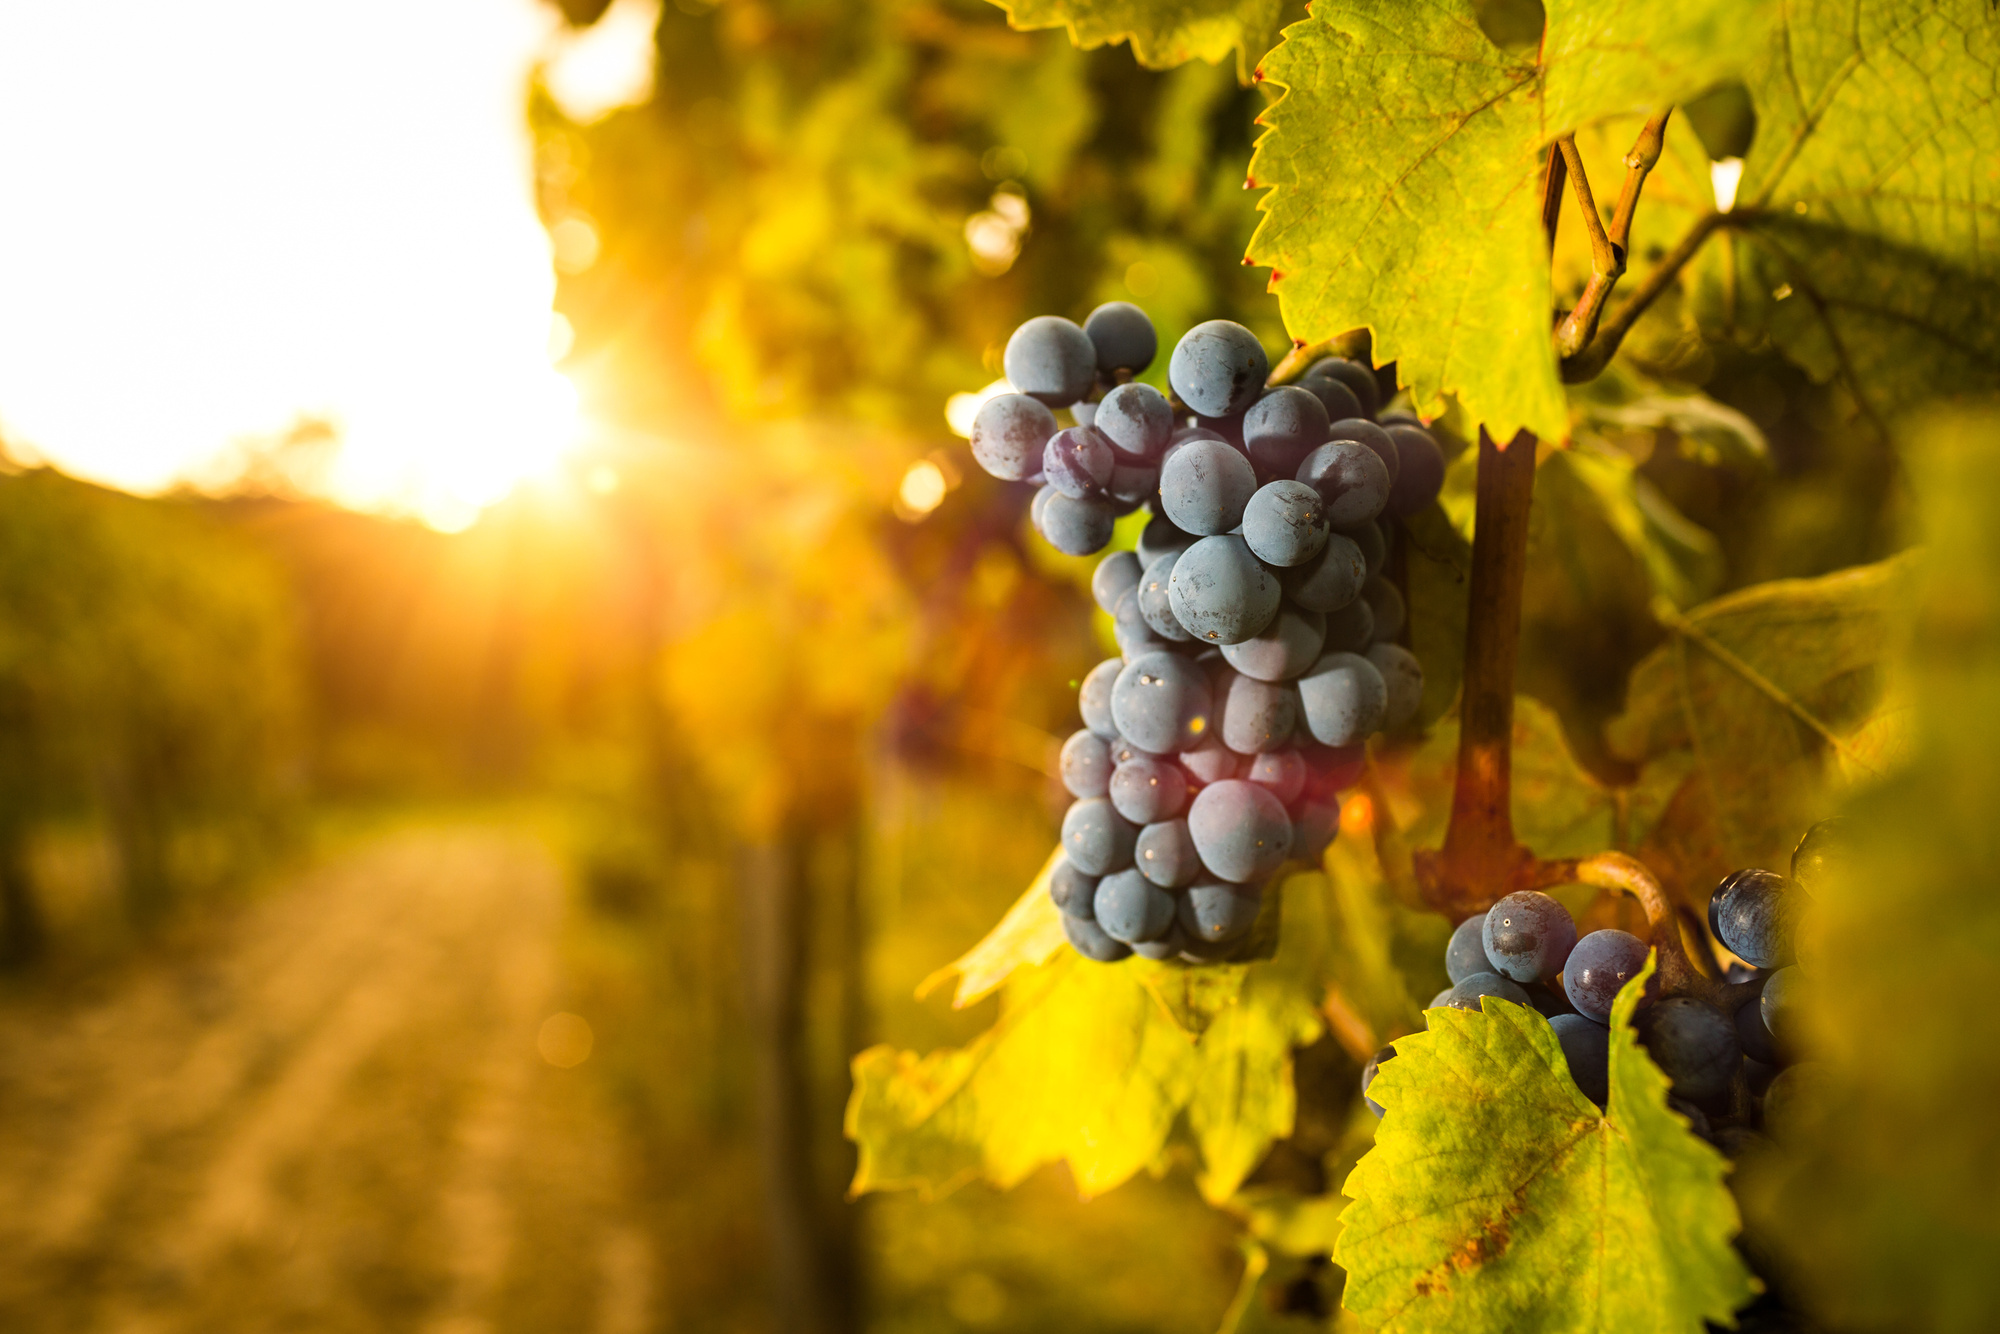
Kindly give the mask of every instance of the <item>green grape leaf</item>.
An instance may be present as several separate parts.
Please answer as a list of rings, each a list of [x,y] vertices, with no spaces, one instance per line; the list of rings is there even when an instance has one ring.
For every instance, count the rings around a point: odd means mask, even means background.
[[[2000,206],[2000,178],[1992,148],[2000,139],[2000,29],[1986,0],[1801,0],[1787,6],[1748,82],[1759,122],[1722,240],[1704,259],[1699,306],[1705,323],[1752,342],[1767,339],[1822,381],[1839,375],[1878,424],[1913,402],[1938,395],[1989,388],[2000,379],[2000,278],[2000,246],[1993,219]]]
[[[977,1178],[1008,1188],[1045,1163],[1064,1160],[1084,1195],[1108,1191],[1156,1160],[1183,1113],[1202,1161],[1197,1184],[1213,1203],[1231,1197],[1276,1139],[1291,1132],[1295,1110],[1290,1053],[1322,1031],[1317,1006],[1332,959],[1328,885],[1324,874],[1301,871],[1266,889],[1283,907],[1283,928],[1272,958],[1195,969],[1137,959],[1098,966],[1063,948],[1039,963],[997,948],[1010,961],[999,1022],[968,1046],[922,1056],[879,1045],[856,1056],[845,1130],[860,1150],[853,1190],[913,1189],[933,1198]]]
[[[1274,43],[1285,7],[1284,0],[994,0],[1007,11],[1010,26],[1025,30],[1065,27],[1075,45],[1088,50],[1109,43],[1129,42],[1138,64],[1155,69],[1171,68],[1196,58],[1215,64],[1235,54],[1240,79],[1248,81],[1250,68]]]
[[[1488,997],[1480,1014],[1444,1008],[1429,1012],[1430,1031],[1398,1040],[1396,1058],[1382,1065],[1369,1095],[1387,1109],[1372,1148],[1349,1176],[1334,1260],[1348,1272],[1343,1305],[1382,1333],[1482,1329],[1541,1332],[1615,1329],[1699,1334],[1704,1320],[1725,1321],[1756,1289],[1730,1242],[1739,1225],[1722,1158],[1666,1106],[1667,1082],[1640,1049],[1628,1023],[1651,963],[1621,994],[1612,1016],[1609,1107],[1602,1112],[1575,1087],[1552,1028],[1533,1010]]]
[[[1049,895],[1050,878],[1063,853],[1059,844],[1051,853],[1029,887],[987,935],[965,954],[926,977],[916,991],[920,999],[955,978],[952,1008],[965,1008],[997,990],[1018,967],[1043,963],[1066,942],[1059,913]]]
[[[1809,915],[1811,972],[1821,984],[1807,994],[1801,1044],[1823,1084],[1776,1126],[1771,1150],[1743,1162],[1743,1205],[1813,1308],[1815,1328],[1975,1332],[1992,1327],[1996,1228],[1991,1186],[1991,1103],[2000,1082],[2000,1012],[1988,999],[2000,983],[2000,901],[1991,884],[2000,856],[2000,822],[1992,818],[2000,777],[2000,553],[1994,516],[2000,489],[2000,414],[1988,407],[1928,417],[1912,424],[1905,445],[1918,524],[1927,541],[1912,589],[1914,632],[1892,672],[1913,703],[1915,749],[1906,770],[1861,792],[1843,813],[1852,819],[1853,861],[1815,886]],[[1951,1015],[1947,1033],[1917,1036],[1905,1015]]]
[[[1848,739],[1872,720],[1883,697],[1883,666],[1896,640],[1896,610],[1907,598],[1907,559],[1898,558],[1814,579],[1773,581],[1738,591],[1679,615],[1664,605],[1659,609],[1674,635],[1632,670],[1625,711],[1605,731],[1613,752],[1634,763],[1688,750],[1695,760],[1681,817],[1663,820],[1663,836],[1677,843],[1655,868],[1685,892],[1737,866],[1781,867],[1801,831],[1817,817],[1840,774],[1836,761],[1853,749]]]
[[[1267,190],[1248,259],[1273,270],[1270,282],[1292,337],[1313,342],[1367,325],[1378,363],[1393,360],[1424,416],[1438,415],[1450,394],[1500,441],[1524,427],[1550,440],[1566,436],[1568,417],[1550,335],[1553,299],[1539,205],[1542,150],[1561,134],[1594,121],[1674,103],[1738,73],[1760,44],[1771,5],[1740,0],[1696,0],[1676,5],[1550,0],[1540,49],[1516,55],[1497,46],[1481,31],[1471,0],[1414,7],[1391,0],[1344,0],[1319,4],[1262,63],[1262,74],[1286,92],[1260,119],[1268,127],[1252,158],[1250,184]]]

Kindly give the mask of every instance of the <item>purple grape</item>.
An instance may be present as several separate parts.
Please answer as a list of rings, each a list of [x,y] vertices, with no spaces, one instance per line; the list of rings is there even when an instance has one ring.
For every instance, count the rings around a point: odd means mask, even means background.
[[[1779,969],[1766,980],[1759,1001],[1759,1015],[1767,1030],[1782,1049],[1797,1041],[1799,972],[1795,966]]]
[[[1381,390],[1374,370],[1358,362],[1346,358],[1328,357],[1316,362],[1302,378],[1320,381],[1335,381],[1345,386],[1357,400],[1359,417],[1372,418],[1380,407]]]
[[[1163,461],[1160,482],[1161,505],[1166,516],[1179,530],[1201,537],[1226,533],[1241,524],[1246,504],[1257,489],[1257,478],[1250,461],[1225,442],[1196,438],[1172,450]]]
[[[1225,745],[1241,754],[1255,755],[1274,750],[1289,743],[1298,727],[1299,703],[1296,689],[1289,684],[1266,682],[1232,672],[1227,691],[1219,696],[1216,703],[1219,733]]]
[[[1317,557],[1327,544],[1329,531],[1324,504],[1318,492],[1303,482],[1279,479],[1257,490],[1246,505],[1242,525],[1244,539],[1256,557],[1270,565],[1285,568],[1301,566]]]
[[[1769,1028],[1761,1017],[1762,997],[1744,1003],[1736,1009],[1733,1020],[1739,1044],[1748,1059],[1769,1066],[1781,1064],[1779,1049]]]
[[[1539,891],[1516,891],[1500,899],[1488,912],[1483,928],[1483,941],[1492,969],[1518,982],[1554,979],[1562,970],[1578,939],[1574,921],[1559,901]]]
[[[1109,936],[1129,945],[1157,940],[1166,935],[1175,920],[1176,902],[1172,894],[1149,881],[1134,867],[1104,876],[1099,882],[1094,895],[1094,914],[1098,924]]]
[[[1491,966],[1486,957],[1482,933],[1486,913],[1479,913],[1462,921],[1454,930],[1447,947],[1445,963],[1449,977],[1454,984],[1474,974],[1491,971]]]
[[[1327,521],[1335,527],[1347,527],[1374,520],[1386,505],[1391,491],[1388,472],[1379,455],[1364,445],[1347,439],[1322,444],[1306,456],[1294,473],[1298,482],[1312,486],[1325,502]]]
[[[1387,691],[1387,710],[1382,730],[1391,733],[1398,732],[1415,717],[1422,700],[1424,679],[1421,664],[1410,651],[1398,645],[1387,643],[1374,643],[1364,655],[1382,675]]]
[[[1235,644],[1221,646],[1221,654],[1228,664],[1243,675],[1266,681],[1292,680],[1303,674],[1320,655],[1324,638],[1325,618],[1319,613],[1285,602],[1270,625],[1259,635]]]
[[[1317,555],[1282,572],[1280,578],[1285,594],[1300,608],[1325,615],[1336,612],[1356,602],[1366,578],[1366,563],[1360,548],[1349,536],[1331,532]]]
[[[1150,385],[1135,382],[1114,387],[1097,406],[1092,424],[1107,437],[1114,447],[1136,458],[1159,461],[1169,445],[1173,432],[1172,410],[1165,397]]]
[[[1400,469],[1400,454],[1384,426],[1359,417],[1336,420],[1329,427],[1328,437],[1330,442],[1344,441],[1362,445],[1377,455],[1388,475],[1392,490]]]
[[[1399,466],[1385,512],[1393,517],[1404,518],[1416,514],[1434,501],[1441,490],[1445,472],[1445,461],[1435,437],[1425,428],[1398,423],[1387,428],[1397,447]]]
[[[1146,568],[1137,585],[1137,609],[1148,626],[1163,639],[1172,642],[1189,642],[1193,637],[1174,615],[1170,600],[1170,583],[1173,570],[1179,558],[1179,553],[1165,553]]]
[[[1112,963],[1127,957],[1133,952],[1130,947],[1110,937],[1097,923],[1093,917],[1081,917],[1063,913],[1060,918],[1066,937],[1077,953],[1094,962]]]
[[[1309,375],[1298,382],[1299,387],[1315,395],[1320,401],[1330,421],[1354,417],[1362,413],[1362,404],[1358,396],[1346,385],[1332,378]]]
[[[1200,641],[1223,645],[1239,643],[1263,633],[1276,616],[1283,595],[1277,579],[1259,562],[1242,537],[1223,535],[1204,538],[1182,553],[1174,566],[1169,587],[1171,607],[1178,621]]]
[[[1062,842],[1067,859],[1085,874],[1101,876],[1131,865],[1137,829],[1120,815],[1106,798],[1088,798],[1073,803],[1063,819]]]
[[[1608,1023],[1616,997],[1623,986],[1643,969],[1650,948],[1644,941],[1622,930],[1606,929],[1591,932],[1576,942],[1563,967],[1563,987],[1572,1005],[1581,1014],[1600,1023]],[[1657,995],[1657,980],[1647,990]]]
[[[1183,955],[1189,943],[1177,920],[1159,940],[1137,943],[1131,947],[1134,954],[1140,957],[1159,962],[1171,960]]]
[[[1380,730],[1386,718],[1388,702],[1387,688],[1379,671],[1365,658],[1350,652],[1325,653],[1297,682],[1304,726],[1314,739],[1327,746],[1343,746],[1359,742]]]
[[[1064,785],[1073,796],[1079,798],[1101,797],[1106,795],[1112,770],[1107,742],[1088,729],[1071,734],[1061,749],[1059,767]]]
[[[1097,497],[1079,499],[1065,495],[1051,487],[1045,487],[1038,529],[1050,545],[1066,555],[1087,556],[1102,550],[1111,539],[1115,517],[1109,503]]]
[[[1194,663],[1166,651],[1150,651],[1134,657],[1121,671],[1112,690],[1112,717],[1119,734],[1152,755],[1191,750],[1210,728],[1212,705],[1207,675]]]
[[[1120,515],[1132,512],[1156,494],[1158,482],[1158,466],[1146,461],[1133,461],[1114,450],[1114,464],[1110,480],[1106,485],[1106,492]]]
[[[1135,865],[1149,881],[1166,889],[1177,890],[1192,884],[1203,871],[1185,819],[1172,819],[1147,825],[1140,832],[1135,843]]]
[[[1008,393],[988,399],[975,415],[970,440],[971,450],[982,469],[998,479],[1014,481],[1024,480],[1041,468],[1044,448],[1059,427],[1049,407],[1026,394]]]
[[[1294,385],[1267,390],[1247,411],[1242,422],[1245,447],[1251,462],[1265,474],[1288,478],[1298,471],[1301,461],[1324,440],[1330,423],[1324,403],[1311,391]]]
[[[1218,732],[1211,731],[1196,747],[1178,753],[1178,763],[1193,782],[1200,785],[1207,785],[1239,777],[1245,766],[1244,758],[1224,745]]]
[[[1251,929],[1261,908],[1261,889],[1255,886],[1225,883],[1217,880],[1204,880],[1193,885],[1179,898],[1178,919],[1183,932],[1192,940],[1211,945],[1220,945],[1239,939]]]
[[[1237,883],[1248,883],[1268,877],[1285,859],[1291,843],[1291,823],[1281,803],[1266,789],[1243,780],[1230,779],[1208,785],[1196,795],[1188,810],[1188,826],[1203,864],[1219,878]]]
[[[1166,759],[1148,756],[1121,763],[1110,774],[1107,785],[1110,800],[1121,815],[1136,824],[1149,825],[1175,817],[1181,813],[1187,798],[1187,779],[1178,765]]]
[[[1113,612],[1119,598],[1126,590],[1136,587],[1144,568],[1132,551],[1119,551],[1106,556],[1096,565],[1092,578],[1092,593],[1097,605],[1107,613]]]
[[[1125,665],[1120,658],[1111,658],[1099,663],[1084,679],[1079,692],[1079,708],[1086,729],[1109,742],[1117,738],[1118,734],[1111,712],[1111,693],[1117,677]]]
[[[1350,652],[1365,655],[1374,643],[1373,634],[1374,622],[1373,613],[1367,602],[1357,598],[1345,606],[1326,615],[1322,652]]]
[[[1052,408],[1067,407],[1088,395],[1096,379],[1096,349],[1087,335],[1073,321],[1046,314],[1029,319],[1016,329],[1003,352],[1003,374],[1016,391],[1033,397]]]
[[[1379,643],[1392,642],[1400,635],[1405,621],[1405,603],[1400,590],[1386,580],[1378,576],[1367,579],[1361,591],[1361,597],[1370,607],[1372,614],[1372,640]]]
[[[1108,378],[1119,371],[1140,372],[1150,365],[1157,351],[1157,334],[1151,321],[1142,309],[1128,302],[1114,301],[1098,306],[1086,319],[1082,328],[1095,348],[1096,368]]]
[[[1707,1002],[1689,996],[1669,997],[1639,1012],[1634,1022],[1639,1040],[1670,1082],[1674,1095],[1706,1109],[1725,1106],[1730,1086],[1740,1066],[1742,1057],[1733,1019]]]
[[[1379,523],[1363,523],[1337,531],[1354,542],[1361,553],[1366,567],[1366,577],[1371,578],[1379,575],[1387,556],[1387,542],[1382,528]]]
[[[1782,967],[1792,962],[1796,894],[1791,881],[1779,873],[1755,869],[1736,872],[1723,880],[1709,900],[1710,924],[1723,945],[1751,965],[1761,968]]]
[[[1246,777],[1250,781],[1266,788],[1285,806],[1290,807],[1304,790],[1307,776],[1307,768],[1304,758],[1294,749],[1280,749],[1258,754],[1250,763]]]
[[[1098,878],[1084,873],[1065,857],[1059,859],[1051,875],[1050,892],[1051,899],[1063,914],[1090,918],[1094,910],[1093,905]]]
[[[1583,1094],[1599,1107],[1607,1106],[1609,1098],[1608,1028],[1581,1015],[1564,1014],[1553,1017],[1550,1022],[1560,1044],[1572,1079]]]
[[[1219,418],[1245,412],[1260,396],[1268,371],[1268,358],[1254,334],[1242,326],[1225,320],[1212,320],[1195,326],[1182,337],[1170,356],[1168,378],[1173,389],[1192,410],[1204,417]]]
[[[1136,554],[1142,570],[1164,555],[1184,551],[1197,540],[1195,536],[1178,529],[1164,514],[1156,514],[1146,525],[1138,541]]]
[[[1525,1007],[1529,1005],[1528,995],[1517,983],[1499,974],[1491,972],[1477,972],[1469,975],[1454,985],[1443,1003],[1447,1007],[1478,1013],[1482,1011],[1481,998],[1490,996],[1506,1000]]]
[[[1141,589],[1136,586],[1120,596],[1112,612],[1114,637],[1126,661],[1147,652],[1166,650],[1169,646],[1144,617],[1139,599]]]
[[[1102,494],[1111,479],[1115,461],[1110,441],[1093,427],[1078,426],[1059,431],[1048,440],[1044,451],[1043,468],[1048,484],[1065,496],[1080,499]]]

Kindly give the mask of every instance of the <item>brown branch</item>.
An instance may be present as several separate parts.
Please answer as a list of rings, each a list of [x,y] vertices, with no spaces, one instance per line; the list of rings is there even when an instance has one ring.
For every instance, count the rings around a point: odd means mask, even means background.
[[[1649,118],[1624,160],[1627,171],[1608,232],[1601,223],[1572,137],[1566,137],[1558,143],[1578,183],[1578,198],[1590,236],[1594,271],[1575,307],[1560,320],[1555,337],[1558,355],[1566,360],[1576,357],[1592,344],[1605,303],[1627,269],[1631,228],[1644,183],[1663,151],[1665,125],[1672,110],[1668,107]]]
[[[1511,751],[1514,679],[1537,441],[1524,431],[1503,449],[1483,429],[1480,434],[1474,535],[1460,712],[1461,727],[1452,813],[1442,849],[1416,854],[1415,871],[1427,901],[1456,918],[1480,911],[1516,887],[1515,879],[1534,864],[1532,855],[1518,843],[1511,825]]]
[[[1680,271],[1715,230],[1729,223],[1731,215],[1710,212],[1697,221],[1669,255],[1650,271],[1644,283],[1579,352],[1561,358],[1561,375],[1564,383],[1580,383],[1594,378],[1601,373],[1641,314],[1671,285]]]

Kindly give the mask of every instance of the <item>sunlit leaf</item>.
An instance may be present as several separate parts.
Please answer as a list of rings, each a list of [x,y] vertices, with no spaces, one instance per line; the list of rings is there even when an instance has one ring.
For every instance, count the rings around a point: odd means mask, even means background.
[[[1152,69],[1168,68],[1196,58],[1215,64],[1235,54],[1240,76],[1247,80],[1251,66],[1274,43],[1285,7],[1284,0],[994,0],[1008,11],[1010,25],[1024,29],[1065,27],[1074,43],[1087,49],[1110,43],[1129,42],[1137,62]]]
[[[1251,162],[1252,185],[1270,188],[1249,258],[1269,268],[1291,335],[1314,341],[1367,325],[1377,362],[1395,360],[1422,413],[1435,416],[1449,393],[1502,441],[1524,427],[1552,440],[1567,434],[1567,415],[1549,334],[1553,301],[1539,211],[1540,151],[1560,134],[1590,122],[1678,101],[1736,72],[1758,46],[1770,6],[1731,0],[1667,5],[1552,0],[1540,50],[1504,51],[1482,33],[1470,0],[1414,8],[1387,0],[1319,4],[1263,62],[1262,71],[1287,93],[1261,118],[1269,127]]]
[[[1381,1066],[1370,1095],[1387,1108],[1372,1151],[1361,1160],[1343,1188],[1350,1200],[1333,1256],[1349,1275],[1343,1305],[1380,1331],[1701,1331],[1703,1320],[1723,1320],[1753,1293],[1752,1280],[1729,1243],[1737,1228],[1736,1206],[1723,1183],[1724,1160],[1666,1108],[1666,1082],[1638,1046],[1628,1022],[1650,967],[1622,992],[1612,1018],[1610,1107],[1603,1113],[1575,1088],[1552,1028],[1535,1010],[1488,998],[1482,1013],[1443,1009],[1430,1012],[1431,1030],[1397,1041],[1397,1057]]]
[[[1810,580],[1785,580],[1754,586],[1695,608],[1683,618],[1662,607],[1674,637],[1639,664],[1630,678],[1626,711],[1606,732],[1614,752],[1635,763],[1687,749],[1695,759],[1683,821],[1667,820],[1665,834],[1683,843],[1701,845],[1700,856],[1674,858],[1701,879],[1744,865],[1780,866],[1804,828],[1825,813],[1831,755],[1851,752],[1848,737],[1870,719],[1881,698],[1884,660],[1894,644],[1898,610],[1907,598],[1907,561],[1898,559]]]
[[[1276,954],[1253,962],[1192,969],[1131,958],[1116,965],[1093,965],[1066,948],[1039,964],[1014,955],[999,1022],[969,1046],[919,1057],[881,1045],[855,1057],[846,1131],[860,1146],[854,1190],[915,1189],[934,1197],[976,1178],[1009,1187],[1046,1162],[1065,1161],[1085,1195],[1108,1191],[1155,1160],[1183,1111],[1202,1159],[1198,1183],[1212,1202],[1229,1198],[1277,1138],[1291,1132],[1295,1108],[1290,1052],[1319,1035],[1317,1004],[1331,960],[1326,877],[1307,871],[1266,889],[1285,904]]]
[[[926,977],[917,990],[921,998],[956,977],[952,1007],[963,1008],[981,1000],[1002,985],[1016,968],[1043,963],[1066,942],[1059,913],[1048,893],[1050,878],[1063,853],[1060,846],[1053,850],[1031,884],[988,935],[965,954]]]
[[[1749,81],[1758,124],[1727,230],[1703,267],[1705,321],[1752,342],[1767,338],[1822,381],[1840,374],[1880,423],[1911,402],[1939,394],[1990,388],[2000,377],[2000,288],[1993,217],[2000,204],[2000,173],[1991,150],[2000,137],[2000,32],[1987,1],[1807,0],[1788,5]]]

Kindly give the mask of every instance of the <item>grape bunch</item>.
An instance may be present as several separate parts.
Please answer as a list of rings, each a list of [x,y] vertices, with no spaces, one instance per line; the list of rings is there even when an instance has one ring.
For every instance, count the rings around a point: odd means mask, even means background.
[[[1670,1104],[1690,1121],[1697,1133],[1732,1152],[1765,1121],[1769,1109],[1793,1095],[1798,993],[1798,914],[1804,898],[1839,865],[1848,834],[1845,822],[1834,819],[1812,826],[1793,853],[1790,876],[1755,868],[1726,875],[1709,898],[1708,923],[1715,940],[1738,959],[1710,995],[1726,998],[1722,1006],[1702,995],[1660,995],[1657,973],[1650,981],[1633,1020],[1639,1041],[1670,1082]],[[1648,944],[1623,930],[1605,929],[1578,936],[1575,922],[1557,900],[1541,892],[1510,893],[1488,911],[1461,921],[1450,938],[1444,962],[1453,985],[1434,997],[1429,1006],[1479,1011],[1482,996],[1496,996],[1538,1010],[1553,1027],[1575,1083],[1600,1107],[1608,1101],[1608,1025],[1614,999],[1647,960]],[[1387,1046],[1368,1062],[1361,1077],[1364,1098],[1380,1065],[1396,1053]],[[1384,1109],[1371,1099],[1367,1105],[1379,1117]]]
[[[1259,914],[1264,882],[1289,858],[1317,862],[1338,830],[1338,794],[1358,778],[1370,735],[1400,729],[1416,715],[1424,683],[1419,661],[1396,641],[1406,620],[1402,592],[1382,575],[1395,521],[1432,503],[1442,484],[1445,460],[1436,439],[1409,413],[1382,412],[1375,372],[1341,357],[1319,360],[1293,385],[1269,387],[1267,354],[1249,329],[1221,319],[1197,325],[1172,349],[1166,374],[1171,396],[1137,380],[1159,351],[1155,327],[1139,307],[1117,301],[1095,309],[1082,326],[1052,315],[1027,320],[1007,342],[1003,369],[1014,391],[987,400],[972,423],[971,449],[987,473],[1037,486],[1030,510],[1035,529],[1055,548],[1075,557],[1102,551],[1119,516],[1151,509],[1135,550],[1106,555],[1092,577],[1093,596],[1112,619],[1120,655],[1097,665],[1080,687],[1081,729],[1063,745],[1060,774],[1072,797],[1050,889],[1072,946],[1086,958],[1108,963],[1130,955],[1208,963],[1240,952]]]

